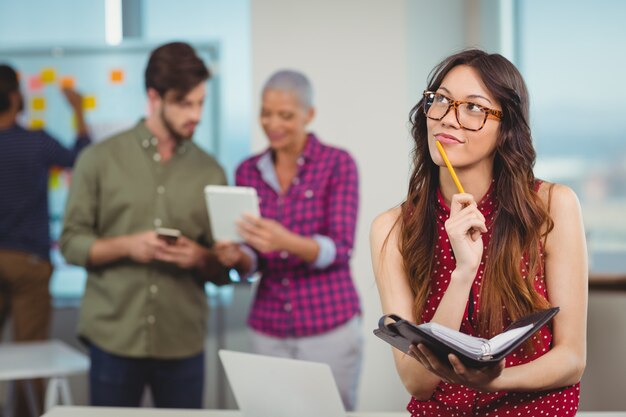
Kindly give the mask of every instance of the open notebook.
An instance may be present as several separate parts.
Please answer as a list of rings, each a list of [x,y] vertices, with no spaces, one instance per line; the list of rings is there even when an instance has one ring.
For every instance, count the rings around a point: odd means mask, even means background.
[[[244,417],[345,417],[346,413],[330,368],[327,364],[281,358],[224,350],[220,350],[219,354],[238,405]]]
[[[381,317],[378,328],[374,330],[374,334],[403,352],[407,352],[411,344],[423,343],[441,359],[447,362],[447,355],[452,352],[466,365],[472,367],[479,367],[498,362],[513,351],[553,318],[559,312],[559,306],[533,313],[514,322],[503,332],[489,339],[471,336],[435,323],[425,323],[417,325],[392,314]],[[391,323],[385,322],[392,319]]]

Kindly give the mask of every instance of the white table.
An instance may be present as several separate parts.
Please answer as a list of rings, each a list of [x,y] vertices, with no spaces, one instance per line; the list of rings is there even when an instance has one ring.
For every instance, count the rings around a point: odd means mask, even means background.
[[[73,407],[61,406],[53,408],[50,412],[45,413],[43,417],[241,417],[241,413],[236,410],[188,410],[166,409],[144,408],[120,408],[98,407]],[[408,412],[353,412],[347,413],[347,417],[408,417]],[[581,412],[577,413],[577,417],[626,417],[626,411],[624,412]]]
[[[68,382],[66,377],[70,375],[84,373],[89,369],[89,360],[87,356],[63,343],[55,340],[40,342],[6,343],[0,345],[0,381],[9,381],[8,397],[5,405],[4,416],[12,416],[14,399],[13,390],[13,382],[17,380],[26,380],[27,395],[33,415],[38,415],[35,397],[30,380],[42,378],[48,379],[45,400],[45,412],[59,403],[59,395],[61,399],[61,403],[72,404],[72,400]]]
[[[42,417],[242,417],[240,411],[236,410],[193,410],[171,409],[141,408],[121,408],[99,407],[75,407],[59,406],[44,414]],[[352,412],[347,414],[347,417],[407,417],[409,413],[403,412]]]

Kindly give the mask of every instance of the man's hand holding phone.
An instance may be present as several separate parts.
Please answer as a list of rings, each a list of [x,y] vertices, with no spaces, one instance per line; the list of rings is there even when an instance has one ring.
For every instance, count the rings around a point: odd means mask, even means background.
[[[179,229],[163,228],[157,228],[156,231],[158,238],[162,240],[169,245],[175,245],[180,237],[181,233]]]

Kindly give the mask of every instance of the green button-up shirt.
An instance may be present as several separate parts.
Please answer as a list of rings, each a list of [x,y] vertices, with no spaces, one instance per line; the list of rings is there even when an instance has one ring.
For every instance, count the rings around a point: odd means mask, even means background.
[[[62,252],[68,262],[86,267],[91,246],[95,240],[140,232],[160,227],[179,229],[183,235],[206,247],[213,245],[203,190],[207,184],[226,185],[225,173],[215,160],[190,141],[184,141],[178,145],[171,159],[163,163],[156,148],[157,142],[142,120],[133,128],[92,146],[82,153],[73,172],[71,187],[66,207],[61,244]],[[141,264],[125,259],[104,266],[89,268],[85,293],[81,304],[78,331],[80,335],[108,352],[129,357],[177,358],[195,355],[203,350],[207,326],[208,307],[203,285],[207,280],[223,283],[228,280],[227,269],[214,277],[201,277],[199,273],[156,261],[149,264]]]

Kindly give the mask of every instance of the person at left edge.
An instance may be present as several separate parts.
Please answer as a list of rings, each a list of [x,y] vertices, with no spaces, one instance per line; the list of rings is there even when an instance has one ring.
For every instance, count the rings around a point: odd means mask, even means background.
[[[67,149],[43,129],[28,130],[18,124],[18,116],[24,109],[24,97],[21,93],[18,72],[12,67],[3,63],[0,67],[0,336],[10,317],[12,325],[12,340],[18,342],[28,342],[48,339],[52,308],[49,284],[53,269],[50,259],[51,239],[49,230],[48,191],[49,172],[51,167],[56,166],[68,168],[72,167],[78,154],[91,143],[83,112],[81,94],[71,88],[62,88],[62,92],[75,117],[77,135],[71,149]],[[20,381],[16,386],[15,417],[29,416],[26,395]],[[43,381],[36,380],[34,386],[39,408],[43,406]]]
[[[91,363],[90,377],[90,401],[93,406],[139,406],[145,386],[150,388],[154,406],[166,408],[201,408],[204,380],[204,343],[207,326],[207,304],[204,285],[208,280],[220,285],[229,282],[228,269],[220,265],[211,248],[213,242],[202,189],[208,184],[226,185],[226,176],[218,163],[190,140],[201,118],[210,71],[187,43],[176,42],[160,46],[151,53],[145,74],[149,114],[132,128],[98,144],[80,157],[75,170],[66,210],[61,246],[67,261],[87,268],[88,277],[79,319],[78,334],[89,343]],[[175,228],[183,235],[172,245],[158,238],[155,227]]]

